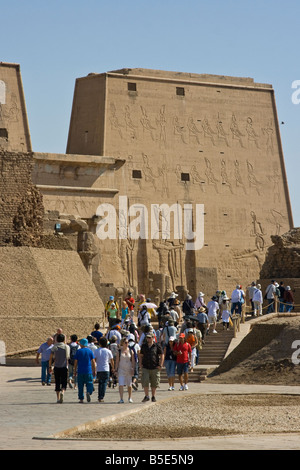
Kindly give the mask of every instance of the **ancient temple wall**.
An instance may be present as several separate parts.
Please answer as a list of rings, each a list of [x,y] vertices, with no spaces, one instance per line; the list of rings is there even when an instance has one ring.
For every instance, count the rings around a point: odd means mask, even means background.
[[[31,152],[31,144],[24,94],[19,64],[0,63],[0,150],[5,150],[15,152]]]
[[[74,154],[81,154],[83,161],[91,154],[126,161],[123,165],[109,170],[89,186],[83,182],[84,162],[73,183],[56,177],[59,185],[76,186],[82,188],[78,213],[82,218],[88,216],[83,208],[89,200],[95,207],[103,203],[111,203],[121,219],[120,198],[126,197],[127,208],[141,206],[147,209],[149,235],[151,228],[151,205],[164,203],[170,206],[174,204],[183,209],[185,204],[203,205],[204,229],[203,247],[194,251],[185,249],[186,238],[175,239],[172,233],[170,240],[156,241],[149,236],[145,241],[118,237],[123,223],[118,217],[118,230],[116,240],[100,240],[96,235],[97,222],[91,229],[100,255],[99,278],[116,286],[133,286],[138,291],[151,289],[157,280],[169,290],[182,285],[194,294],[200,289],[211,295],[217,287],[230,291],[237,283],[245,284],[258,277],[272,235],[284,233],[293,226],[274,92],[272,85],[255,83],[253,79],[177,73],[139,69],[125,69],[104,74],[92,74],[76,81],[67,152],[71,161]],[[63,191],[60,212],[69,211],[76,195]],[[106,186],[115,189],[114,194],[98,194],[91,200],[91,188],[102,188]],[[50,202],[50,192],[43,189],[44,198]],[[193,211],[194,229],[197,221]]]

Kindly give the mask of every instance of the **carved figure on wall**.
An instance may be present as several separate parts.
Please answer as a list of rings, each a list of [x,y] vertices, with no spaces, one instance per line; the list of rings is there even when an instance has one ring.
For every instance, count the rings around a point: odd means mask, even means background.
[[[167,195],[165,196],[169,197],[169,190],[168,179],[168,175],[170,171],[167,167],[166,163],[164,162],[161,168],[158,168],[158,173],[159,175],[162,179],[162,196]]]
[[[280,191],[279,189],[280,175],[277,168],[274,168],[273,173],[274,174],[270,175],[267,176],[270,182],[271,181],[273,184],[273,193],[274,203],[280,203],[281,201]]]
[[[263,251],[265,246],[265,241],[263,237],[265,234],[261,224],[257,219],[257,217],[254,211],[250,211],[250,215],[252,219],[251,225],[252,223],[252,228],[250,232],[250,236],[255,238],[255,244],[258,251]]]
[[[233,194],[232,186],[228,178],[226,167],[226,163],[224,159],[222,159],[221,162],[221,171],[222,185],[223,185],[227,186],[232,194]]]
[[[155,190],[157,189],[156,182],[156,180],[157,176],[153,174],[152,168],[151,168],[149,163],[148,156],[144,154],[143,155],[143,163],[144,161],[143,171],[145,176],[145,180],[146,182],[150,182]]]
[[[177,183],[181,183],[182,182],[181,180],[181,176],[182,170],[181,165],[177,164],[175,169],[175,173],[177,178]]]
[[[184,144],[187,144],[185,137],[185,133],[186,131],[183,125],[182,127],[180,124],[177,116],[175,116],[173,120],[174,134],[180,136],[181,140]]]
[[[274,150],[273,143],[273,135],[274,131],[272,127],[272,122],[270,119],[270,121],[267,126],[268,127],[262,128],[262,131],[265,136],[266,134],[266,144],[267,154],[270,155],[270,154],[272,155]]]
[[[248,135],[248,143],[254,142],[255,145],[257,149],[260,149],[258,142],[259,135],[258,137],[258,135],[255,131],[253,127],[253,123],[252,118],[249,117],[247,118],[246,131]]]
[[[165,109],[165,105],[162,105],[160,109],[160,112],[158,117],[156,120],[156,122],[160,129],[159,138],[160,143],[166,146],[167,139],[166,136],[166,120]]]
[[[121,267],[125,273],[126,279],[124,285],[132,287],[134,286],[134,256],[135,240],[131,239],[128,235],[127,220],[126,215],[123,210],[119,210],[119,223],[118,227],[119,233],[119,237],[118,254],[120,259]]]
[[[201,132],[197,127],[192,117],[189,117],[187,127],[188,125],[189,135],[190,140],[191,142],[191,137],[196,139],[197,143],[200,144],[201,144],[199,136],[201,133]]]
[[[144,131],[149,132],[151,137],[154,142],[155,140],[155,136],[153,131],[155,130],[155,127],[153,127],[148,117],[146,109],[142,106],[140,106],[142,114],[142,118],[140,120],[141,123]]]
[[[205,182],[204,178],[200,175],[195,165],[194,164],[191,168],[191,173],[192,183],[195,184],[199,184],[200,188],[202,192],[205,192],[205,188],[204,186]]]
[[[206,117],[203,121],[202,126],[204,133],[204,137],[206,137],[210,139],[212,144],[215,146],[215,140],[214,136],[216,135],[216,132],[212,130],[212,129],[209,123],[207,118]]]
[[[132,121],[130,113],[130,110],[128,105],[126,105],[125,108],[125,119],[126,129],[128,133],[129,131],[130,138],[134,140],[137,139],[137,130],[136,132],[137,127]]]
[[[238,140],[239,143],[242,148],[245,148],[243,142],[242,137],[244,137],[244,136],[239,129],[236,119],[235,115],[233,113],[231,122],[230,129],[232,136],[232,140]]]
[[[244,184],[240,173],[240,169],[238,160],[235,160],[234,165],[234,174],[236,182],[236,187],[242,187],[244,191],[245,194],[247,194],[247,192]]]
[[[276,209],[271,209],[270,212],[271,216],[267,218],[267,221],[271,223],[271,224],[275,226],[275,235],[280,235],[280,233],[284,223],[285,223],[287,219],[281,212]]]
[[[182,252],[184,248],[184,242],[180,239],[178,244],[171,240],[152,240],[153,248],[158,251],[159,259],[159,268],[160,272],[169,275],[171,279],[172,285],[172,290],[175,291],[176,289],[176,279],[180,278],[182,283]]]
[[[226,146],[229,147],[228,139],[227,138],[228,134],[224,130],[222,121],[219,120],[219,116],[217,122],[216,128],[217,126],[217,134],[219,141],[225,141]]]
[[[247,160],[248,179],[250,187],[254,187],[259,195],[261,195],[261,189],[262,183],[258,181],[254,171],[253,165]]]
[[[215,177],[212,169],[210,160],[205,157],[206,169],[205,174],[207,178],[208,182],[208,184],[212,184],[215,187],[216,193],[219,193],[217,185],[218,181]]]
[[[119,120],[116,113],[116,108],[113,102],[110,105],[111,115],[110,119],[111,125],[112,130],[116,130],[121,138],[123,138],[122,129],[124,126],[120,124]]]

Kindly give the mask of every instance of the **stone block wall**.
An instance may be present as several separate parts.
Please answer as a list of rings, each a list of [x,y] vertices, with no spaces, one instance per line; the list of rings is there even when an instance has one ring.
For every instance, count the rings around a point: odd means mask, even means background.
[[[43,208],[42,195],[32,183],[31,177],[33,161],[31,153],[27,153],[0,151],[0,246],[10,245],[21,246],[38,246],[39,244],[42,231]]]

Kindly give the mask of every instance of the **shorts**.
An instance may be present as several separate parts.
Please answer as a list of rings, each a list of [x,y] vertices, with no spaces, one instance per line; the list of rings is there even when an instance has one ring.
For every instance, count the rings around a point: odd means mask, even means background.
[[[184,373],[188,373],[189,363],[177,363],[177,374],[179,375],[183,375]]]
[[[132,377],[130,376],[124,376],[120,375],[119,377],[118,375],[118,382],[120,386],[127,386],[127,387],[132,385]]]
[[[159,386],[160,382],[160,370],[158,369],[148,369],[142,368],[142,372],[141,381],[142,387],[148,387],[150,382],[151,389],[152,388],[156,388]]]
[[[217,320],[217,316],[215,313],[214,315],[208,316],[208,320],[210,324],[215,323]]]
[[[166,372],[168,377],[175,377],[176,365],[176,361],[170,360],[165,360],[165,364]]]

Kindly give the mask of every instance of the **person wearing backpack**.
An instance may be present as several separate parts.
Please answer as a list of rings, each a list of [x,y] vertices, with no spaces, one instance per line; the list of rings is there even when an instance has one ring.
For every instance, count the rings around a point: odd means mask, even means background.
[[[77,351],[79,348],[80,350],[80,346],[78,343],[78,338],[76,334],[74,334],[70,336],[71,343],[70,341],[69,345],[70,349],[70,354],[68,372],[68,382],[69,388],[73,388],[72,382],[73,382],[74,359]],[[77,379],[75,376],[74,383],[74,390],[76,389],[77,383]]]

